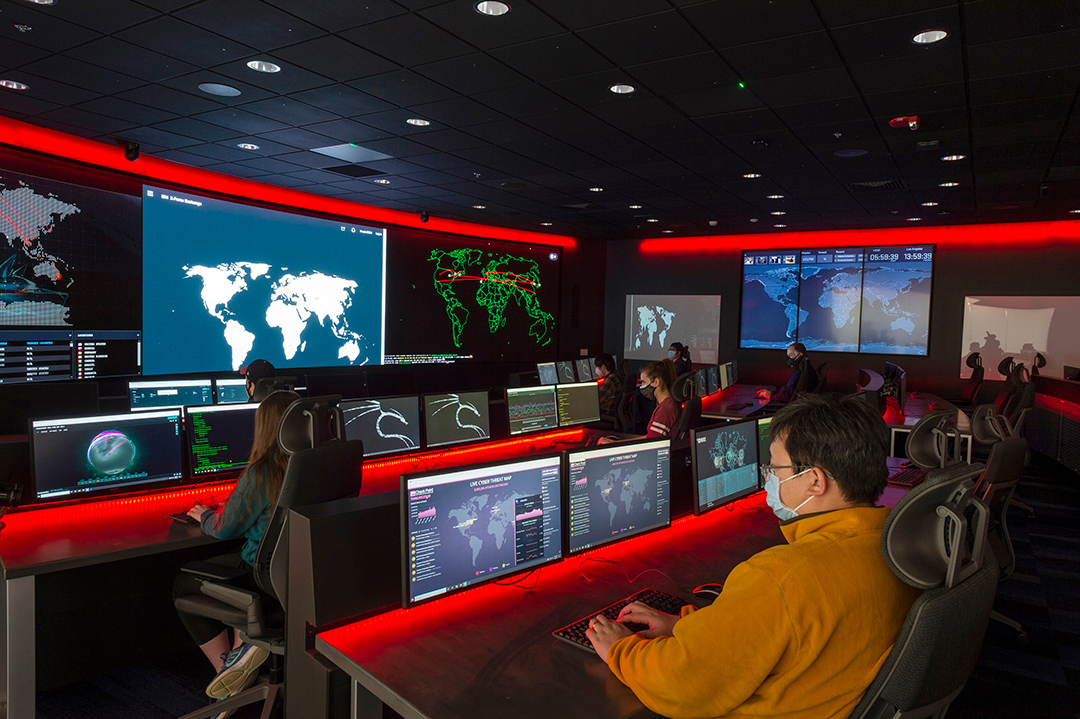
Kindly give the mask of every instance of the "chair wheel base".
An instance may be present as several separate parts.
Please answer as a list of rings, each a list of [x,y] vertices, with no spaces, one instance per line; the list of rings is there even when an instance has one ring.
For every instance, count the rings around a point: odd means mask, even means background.
[[[1021,631],[1017,633],[1015,638],[1017,645],[1023,647],[1030,645],[1031,641],[1029,634],[1025,631]]]

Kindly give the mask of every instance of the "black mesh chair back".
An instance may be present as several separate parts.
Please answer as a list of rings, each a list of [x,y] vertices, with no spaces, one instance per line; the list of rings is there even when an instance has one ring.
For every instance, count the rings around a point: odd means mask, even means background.
[[[793,400],[806,390],[809,380],[809,374],[807,370],[810,364],[808,358],[802,356],[796,359],[793,370],[799,373],[799,377],[792,393],[791,400]]]
[[[1014,391],[1002,413],[1007,419],[1012,429],[1013,433],[1019,435],[1022,431],[1023,420],[1029,410],[1034,406],[1035,398],[1035,387],[1025,366],[1021,363],[1015,366],[1009,380],[1010,384],[1014,387]]]
[[[993,445],[976,487],[976,494],[989,509],[990,515],[988,542],[998,561],[1001,578],[1009,577],[1015,565],[1015,555],[1006,521],[1007,510],[1021,476],[1028,449],[1026,441],[1019,437],[1004,439]]]
[[[821,363],[816,370],[818,383],[813,391],[814,393],[823,394],[826,392],[826,388],[828,372],[828,361]]]
[[[978,393],[984,378],[985,372],[983,367],[980,353],[974,351],[966,358],[966,365],[972,369],[972,373],[964,387],[961,394],[961,402],[972,407],[976,404]]]
[[[971,418],[972,435],[975,441],[984,445],[993,444],[1010,435],[1007,421],[998,412],[996,403],[986,403],[976,407]]]
[[[685,438],[689,435],[689,431],[696,428],[701,425],[702,404],[701,399],[696,396],[692,396],[684,402],[679,416],[671,436],[674,439],[681,439]]]
[[[672,384],[669,391],[676,402],[682,403],[687,399],[696,395],[696,385],[692,372],[687,372],[678,376]]]
[[[887,520],[882,533],[882,549],[888,565],[904,582],[925,590],[909,611],[891,652],[851,716],[858,719],[881,719],[897,717],[908,719],[941,716],[960,692],[975,665],[992,608],[998,577],[998,566],[985,555],[988,508],[975,497],[974,479],[983,471],[983,465],[956,465],[933,471],[923,483],[901,498]]]
[[[924,469],[941,468],[958,461],[949,455],[950,437],[955,441],[954,448],[959,452],[959,433],[956,426],[957,412],[952,410],[932,412],[920,419],[909,433],[906,442],[906,454],[909,460],[917,466]]]

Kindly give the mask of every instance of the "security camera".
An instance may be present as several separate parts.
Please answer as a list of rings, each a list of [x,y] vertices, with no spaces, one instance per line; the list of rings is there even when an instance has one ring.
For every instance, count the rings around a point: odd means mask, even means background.
[[[131,141],[125,141],[123,144],[125,160],[126,159],[133,162],[139,159],[140,153],[140,148],[139,144]]]
[[[718,221],[714,220],[709,220],[708,222],[709,226],[710,226],[714,227],[718,225]]]
[[[423,224],[424,223],[428,222],[429,218],[429,213],[425,210],[420,212],[420,220]]]

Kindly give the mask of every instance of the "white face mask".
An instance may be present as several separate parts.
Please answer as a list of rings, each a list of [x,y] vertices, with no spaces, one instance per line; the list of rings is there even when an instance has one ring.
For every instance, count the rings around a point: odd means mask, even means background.
[[[780,497],[779,485],[783,483],[790,481],[812,470],[812,467],[799,472],[784,480],[779,480],[778,476],[770,469],[767,474],[767,480],[765,486],[767,504],[782,522],[798,516],[798,510],[815,497],[809,497],[795,508],[790,508],[785,505]]]

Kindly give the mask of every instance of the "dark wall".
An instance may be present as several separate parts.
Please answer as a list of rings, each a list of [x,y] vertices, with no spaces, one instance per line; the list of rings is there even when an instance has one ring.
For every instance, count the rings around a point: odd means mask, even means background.
[[[964,383],[959,376],[964,297],[971,295],[1080,295],[1080,246],[1036,243],[1012,248],[977,249],[937,245],[931,305],[929,353],[926,357],[902,356],[894,360],[908,371],[908,388],[957,397]],[[783,351],[738,349],[741,273],[741,249],[719,250],[705,254],[640,255],[634,241],[613,241],[609,243],[604,338],[604,349],[621,355],[626,293],[684,294],[721,294],[720,361],[735,359],[738,363],[740,383],[783,384],[788,374]],[[834,391],[853,390],[860,366],[881,370],[889,355],[817,352],[812,354],[813,363],[829,362],[828,387]],[[993,383],[980,393],[980,398],[992,399]],[[919,242],[917,232],[910,241]]]

